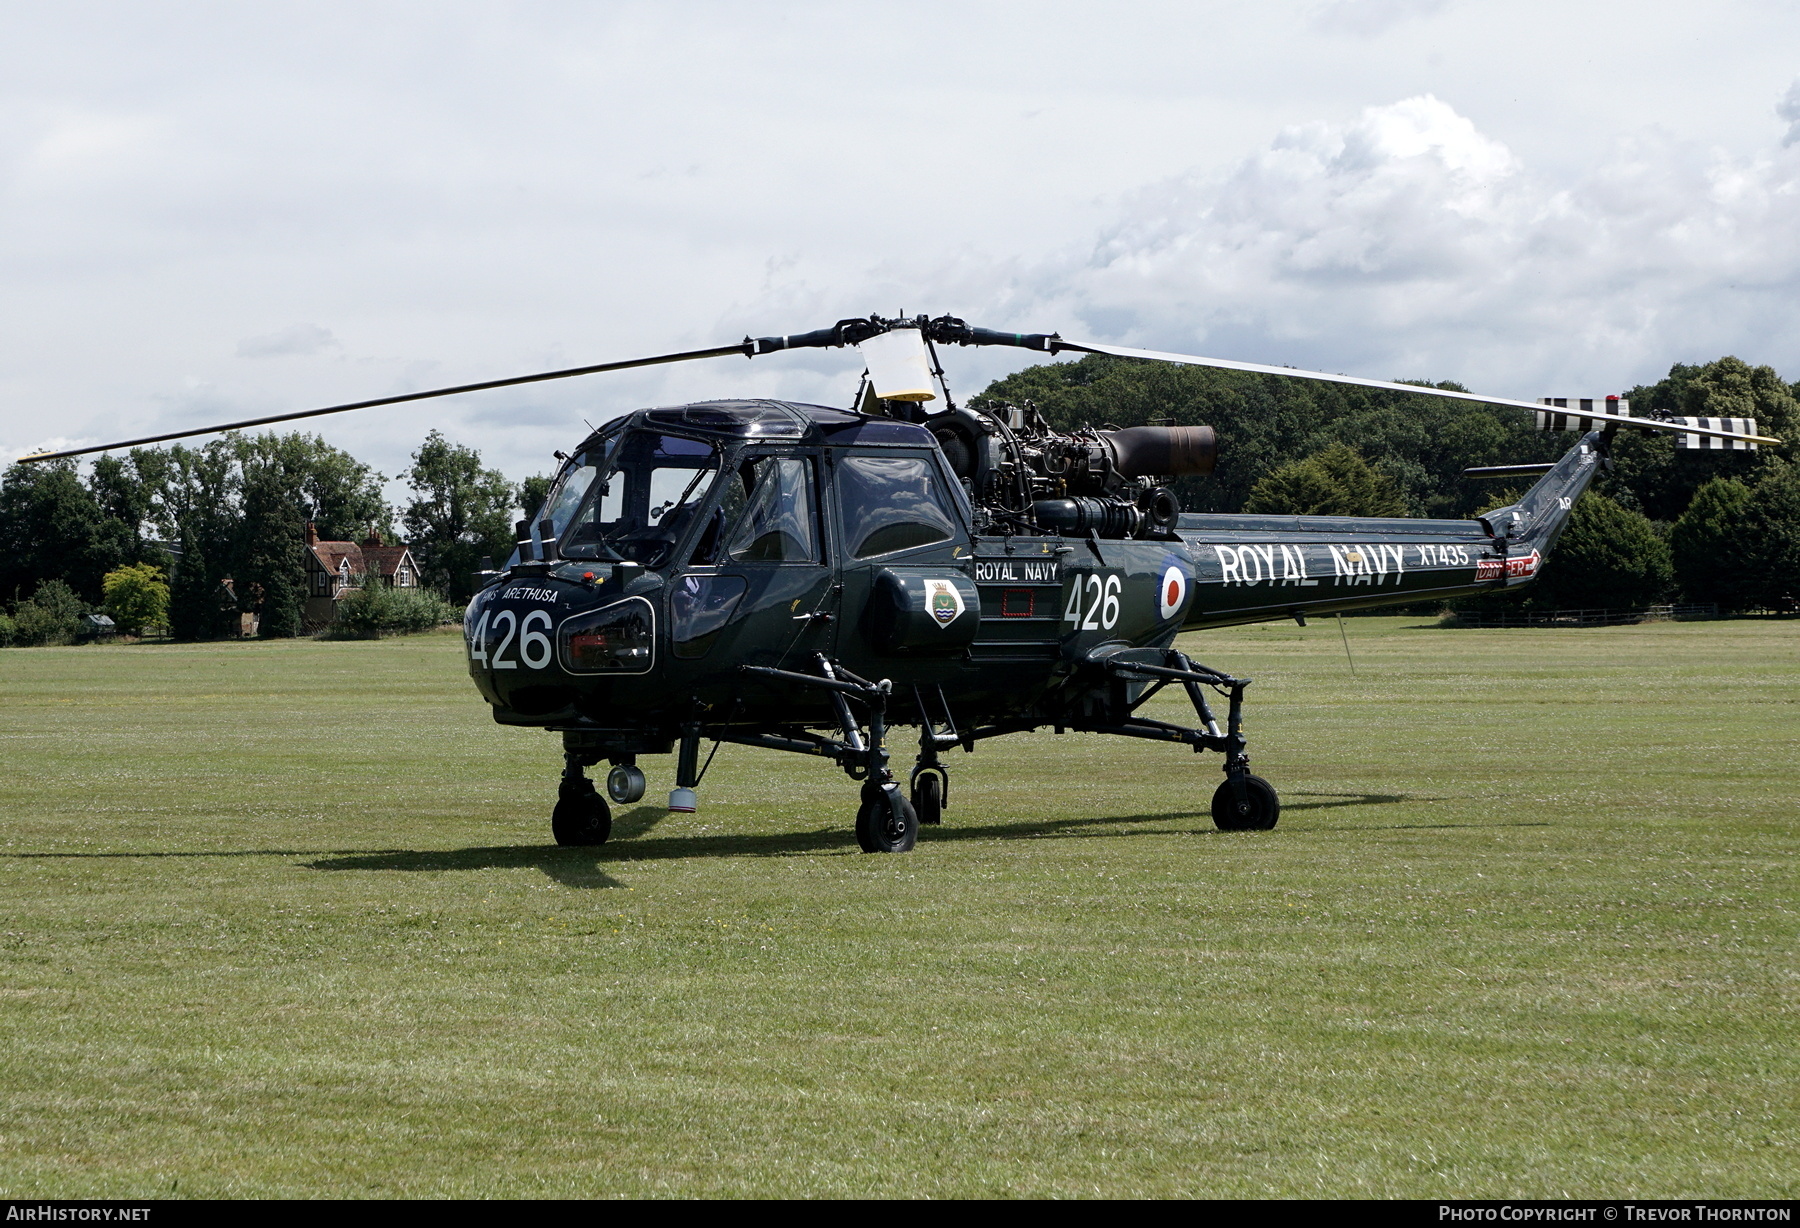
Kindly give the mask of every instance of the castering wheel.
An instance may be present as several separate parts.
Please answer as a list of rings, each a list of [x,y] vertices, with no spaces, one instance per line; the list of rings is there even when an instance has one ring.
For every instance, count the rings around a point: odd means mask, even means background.
[[[864,852],[907,852],[914,848],[918,836],[919,815],[897,786],[891,783],[885,786],[865,787],[862,801],[856,819],[856,833],[859,845]]]
[[[631,764],[619,764],[613,766],[607,777],[606,787],[608,796],[617,804],[626,805],[640,801],[646,792],[646,778],[642,770]]]
[[[1222,783],[1212,797],[1212,815],[1217,828],[1224,831],[1269,830],[1276,826],[1280,811],[1279,797],[1269,782],[1255,775],[1247,775],[1243,778],[1245,799],[1240,803],[1230,779]]]
[[[586,789],[564,789],[553,811],[552,830],[556,844],[564,846],[598,846],[608,841],[611,829],[611,813],[605,801],[585,779]]]
[[[939,825],[942,820],[942,780],[934,773],[926,772],[915,777],[911,797],[911,803],[918,816],[918,822],[923,825]]]

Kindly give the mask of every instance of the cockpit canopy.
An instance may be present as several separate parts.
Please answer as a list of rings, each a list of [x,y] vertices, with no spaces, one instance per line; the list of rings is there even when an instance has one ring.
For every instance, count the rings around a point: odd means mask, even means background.
[[[656,570],[678,561],[703,567],[750,562],[803,563],[823,560],[819,456],[810,449],[792,453],[792,444],[817,442],[885,445],[869,451],[851,450],[834,467],[845,549],[853,559],[878,556],[949,539],[960,532],[956,510],[961,495],[937,465],[935,440],[915,426],[815,407],[749,402],[714,403],[642,412],[587,440],[582,451],[566,463],[532,529],[533,541],[543,550],[542,520],[550,520],[553,554],[569,561],[631,561]],[[934,455],[891,450],[896,443]],[[683,559],[673,557],[678,546],[692,542]]]

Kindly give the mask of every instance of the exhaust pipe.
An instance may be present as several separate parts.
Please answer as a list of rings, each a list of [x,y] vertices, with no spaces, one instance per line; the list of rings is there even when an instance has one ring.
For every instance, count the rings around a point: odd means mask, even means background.
[[[1111,445],[1115,470],[1126,478],[1169,476],[1204,475],[1213,471],[1218,455],[1217,438],[1212,426],[1140,426],[1100,434]]]

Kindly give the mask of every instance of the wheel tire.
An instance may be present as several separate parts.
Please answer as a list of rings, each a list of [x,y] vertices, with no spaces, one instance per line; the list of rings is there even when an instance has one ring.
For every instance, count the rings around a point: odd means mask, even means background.
[[[939,825],[942,821],[942,782],[936,774],[924,774],[917,778],[912,791],[911,802],[921,825]]]
[[[609,839],[612,824],[610,810],[603,798],[590,787],[588,790],[567,792],[559,798],[552,815],[552,832],[557,845],[581,847],[602,845]]]
[[[856,832],[859,845],[865,853],[909,852],[915,847],[920,819],[913,806],[896,787],[866,793],[857,813]]]
[[[1261,777],[1250,775],[1244,777],[1245,801],[1241,809],[1230,781],[1223,781],[1212,797],[1212,814],[1217,829],[1227,831],[1269,830],[1275,827],[1280,813],[1279,797],[1273,787]]]

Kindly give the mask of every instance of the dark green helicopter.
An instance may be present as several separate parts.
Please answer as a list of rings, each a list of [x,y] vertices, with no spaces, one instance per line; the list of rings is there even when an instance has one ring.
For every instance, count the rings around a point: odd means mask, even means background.
[[[726,400],[636,411],[606,422],[565,457],[543,509],[519,526],[517,550],[504,569],[485,571],[463,621],[469,672],[498,722],[559,732],[566,761],[551,827],[559,844],[598,845],[610,836],[611,812],[586,770],[607,761],[606,795],[620,805],[643,798],[641,755],[677,754],[671,810],[693,812],[706,741],[829,757],[862,789],[854,829],[865,852],[907,852],[950,801],[943,751],[1038,727],[1149,739],[1221,754],[1224,777],[1211,802],[1220,829],[1271,829],[1280,815],[1277,791],[1251,771],[1241,717],[1246,680],[1199,663],[1173,646],[1180,632],[1469,594],[1531,583],[1620,429],[1676,432],[1683,447],[1749,448],[1765,442],[1751,420],[1633,418],[1622,401],[1536,404],[1380,381],[978,329],[952,317],[866,318],[815,332],[423,392],[229,424],[219,430],[630,367],[810,347],[858,346],[868,368],[852,410],[769,400]],[[1469,471],[1538,479],[1519,502],[1470,520],[1187,514],[1163,480],[1211,472],[1219,449],[1212,428],[1155,426],[1058,432],[1029,407],[982,414],[950,400],[936,350],[947,343],[1097,353],[1331,381],[1536,410],[1540,426],[1582,434],[1558,463]],[[1186,692],[1195,722],[1182,726],[1141,715],[1145,702],[1170,686]],[[890,729],[917,728],[917,756],[904,791],[890,763]],[[122,447],[204,433],[192,430],[105,446]]]

